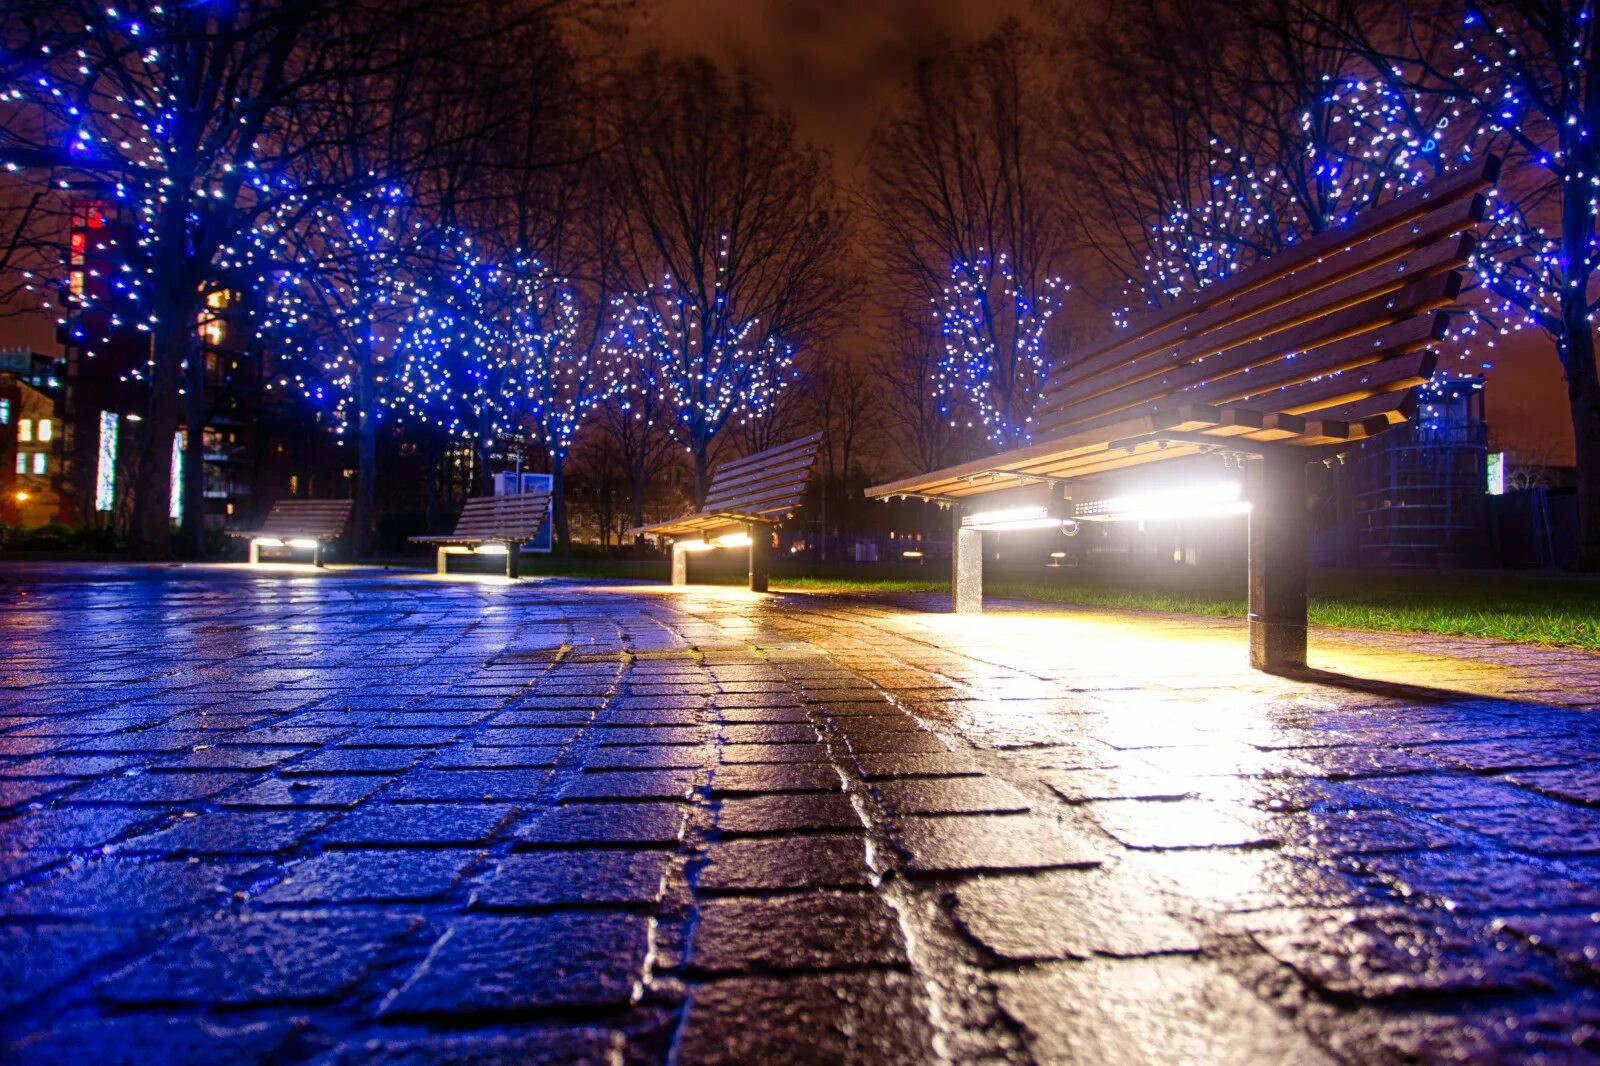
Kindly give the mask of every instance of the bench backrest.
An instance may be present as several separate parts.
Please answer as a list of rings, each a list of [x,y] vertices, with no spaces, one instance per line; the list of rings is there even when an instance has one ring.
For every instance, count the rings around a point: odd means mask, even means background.
[[[820,449],[821,432],[717,466],[700,513],[738,518],[749,521],[778,522],[798,509]]]
[[[474,497],[467,500],[457,521],[453,536],[465,538],[533,540],[547,516],[551,496],[545,492],[526,492],[507,495]]]
[[[354,504],[348,500],[316,500],[288,499],[274,503],[260,528],[261,533],[287,536],[296,535],[320,539],[335,539],[342,533],[348,522]]]
[[[1034,418],[1034,440],[1094,436],[1143,419],[1186,431],[1308,445],[1359,439],[1410,417],[1410,390],[1426,381],[1435,368],[1431,345],[1442,338],[1447,322],[1442,310],[1455,302],[1485,206],[1480,194],[1497,177],[1498,161],[1489,158],[1357,216],[1353,224],[1322,233],[1252,268],[1139,319],[1124,332],[1062,360],[1047,382]]]

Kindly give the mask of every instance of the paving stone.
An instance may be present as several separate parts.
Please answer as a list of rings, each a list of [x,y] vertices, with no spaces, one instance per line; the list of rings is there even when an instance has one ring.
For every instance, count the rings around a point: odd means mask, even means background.
[[[844,789],[843,779],[832,766],[817,764],[786,766],[763,764],[720,765],[712,774],[711,784],[713,793],[725,795],[794,792],[836,792]]]
[[[517,828],[514,834],[517,841],[524,846],[625,845],[674,846],[681,840],[690,810],[679,803],[631,802],[627,803],[572,803],[549,809]]]
[[[685,770],[631,771],[616,770],[586,772],[575,776],[561,791],[561,800],[566,801],[614,799],[619,800],[685,800],[691,797],[701,781],[702,774]]]
[[[153,772],[134,775],[120,775],[82,788],[73,795],[72,801],[82,803],[153,804],[181,804],[212,797],[248,779],[246,773],[182,772]]]
[[[211,1066],[222,1061],[234,1066],[252,1066],[265,1063],[292,1038],[299,1024],[285,1019],[236,1023],[145,1014],[122,1017],[87,1019],[41,1028],[1,1048],[9,1066],[55,1066],[66,1063],[94,1063],[98,1066],[144,1066],[158,1062],[166,1066]]]
[[[1480,773],[1567,767],[1583,763],[1593,758],[1593,750],[1577,745],[1546,739],[1536,744],[1517,740],[1435,744],[1412,749],[1417,753],[1434,760]]]
[[[839,794],[774,794],[743,797],[730,797],[721,801],[717,816],[717,827],[725,833],[752,834],[814,830],[860,829],[864,826],[849,797]]]
[[[709,727],[675,727],[607,726],[599,734],[599,745],[605,746],[664,745],[706,745],[716,740],[715,730]]]
[[[980,816],[912,817],[899,819],[890,827],[891,839],[905,858],[908,871],[927,874],[1082,867],[1097,866],[1100,860],[1086,842],[1070,838],[1045,818],[1028,815],[988,815]]]
[[[385,797],[394,802],[480,800],[485,802],[537,800],[543,796],[550,775],[544,771],[518,769],[485,769],[481,770],[418,770],[400,779]]]
[[[221,854],[266,855],[291,849],[334,817],[329,813],[306,811],[224,811],[200,813],[191,818],[183,818],[170,827],[155,833],[137,837],[119,846],[118,851],[133,853],[152,853],[174,855],[214,855]]]
[[[712,842],[706,850],[710,861],[699,871],[697,887],[706,892],[727,891],[867,887],[872,880],[863,839],[857,834],[829,834]]]
[[[0,852],[0,885],[8,884],[67,861],[67,857],[43,852]]]
[[[1472,807],[1495,807],[1523,801],[1526,796],[1511,785],[1464,774],[1392,777],[1359,782],[1357,788],[1380,799],[1391,808],[1408,807],[1426,811],[1437,810],[1457,810]]]
[[[139,829],[157,824],[164,817],[159,811],[149,810],[85,807],[79,808],[66,807],[28,811],[0,824],[0,843],[9,848],[28,849],[60,849],[83,850],[99,847],[128,835]]]
[[[790,765],[806,763],[824,763],[829,761],[828,749],[820,743],[792,743],[788,744],[724,744],[717,750],[720,761],[726,764],[773,764]]]
[[[777,706],[733,705],[726,703],[732,696],[724,695],[718,697],[716,701],[718,716],[724,723],[751,724],[782,723],[798,724],[809,723],[810,719],[807,710],[798,704]],[[750,698],[779,700],[784,698],[758,694]]]
[[[787,724],[771,723],[767,724],[724,724],[721,728],[722,741],[731,744],[768,744],[816,742],[820,735],[814,727],[808,724],[791,723]]]
[[[897,917],[884,901],[871,894],[826,892],[811,894],[790,894],[758,899],[712,899],[701,904],[695,929],[690,964],[699,971],[715,974],[742,974],[779,971],[813,971],[910,966]]]
[[[954,914],[965,933],[1000,958],[1011,961],[1086,959],[1098,956],[1130,957],[1198,952],[1202,945],[1195,932],[1161,908],[1148,883],[1101,870],[1070,870],[1026,876],[986,877],[965,882],[955,890]]]
[[[1126,846],[1143,849],[1234,847],[1253,847],[1275,843],[1274,838],[1230,813],[1220,805],[1196,800],[1153,802],[1127,800],[1096,803],[1091,809],[1092,815],[1109,834]]]
[[[609,1063],[622,1042],[620,1036],[595,1028],[544,1028],[510,1034],[484,1034],[396,1039],[380,1037],[347,1041],[313,1060],[313,1066],[511,1066],[570,1066]]]
[[[651,745],[628,747],[597,747],[585,761],[585,769],[589,771],[635,769],[644,770],[667,769],[698,769],[708,764],[712,758],[711,748],[684,745]]]
[[[338,741],[339,746],[345,748],[401,748],[405,749],[443,747],[453,743],[462,735],[460,730],[450,729],[375,728],[369,728],[347,735]]]
[[[459,846],[485,843],[512,811],[510,807],[463,804],[406,803],[389,806],[369,806],[340,819],[320,836],[328,844],[387,846]]]
[[[1337,1060],[1295,1028],[1290,1020],[1227,976],[1198,961],[1181,957],[1077,963],[1001,977],[998,997],[1001,1009],[1022,1027],[1034,1061],[1136,1066],[1156,1061],[1200,1064],[1263,1063],[1295,1063],[1304,1066],[1332,1066]]]
[[[628,1003],[642,977],[649,940],[649,918],[617,913],[590,912],[465,918],[454,925],[381,1012],[388,1017],[498,1014],[522,1017],[529,1010],[619,1007]]]
[[[1505,900],[1515,900],[1518,907],[1550,911],[1578,907],[1600,907],[1600,888],[1566,877],[1542,865],[1507,856],[1442,853],[1427,853],[1419,855],[1384,855],[1360,860],[1355,869],[1376,877],[1396,888],[1404,897],[1428,901],[1460,911],[1486,913],[1505,909]]]
[[[116,773],[136,763],[139,756],[67,755],[36,756],[16,763],[0,766],[0,777],[73,777],[96,778]]]
[[[1128,768],[1091,769],[1050,772],[1042,775],[1053,790],[1068,803],[1083,803],[1101,800],[1181,800],[1192,796],[1194,787],[1190,780],[1136,767]]]
[[[371,776],[326,777],[316,776],[271,778],[232,792],[217,801],[226,806],[246,808],[305,808],[344,809],[353,808],[390,782],[391,778]]]
[[[1317,855],[1330,856],[1442,849],[1459,846],[1467,839],[1460,833],[1424,817],[1407,817],[1387,810],[1320,810],[1308,818],[1290,820],[1280,824],[1278,834],[1287,844]]]
[[[737,1066],[753,1063],[877,1063],[933,1061],[935,1031],[920,989],[911,977],[894,973],[859,973],[776,978],[762,977],[731,978],[695,987],[676,1047],[676,1058],[683,1062]],[[759,1025],[748,1024],[752,1018],[762,1019]]]
[[[966,756],[950,752],[899,755],[895,754],[857,754],[854,761],[863,778],[869,781],[920,777],[977,776],[982,774],[981,768]]]
[[[661,851],[608,849],[562,850],[514,853],[501,862],[491,879],[473,894],[472,905],[479,909],[516,909],[611,905],[652,905],[661,897],[668,867],[669,856]]]
[[[1002,781],[991,778],[971,777],[952,777],[948,778],[916,778],[884,781],[873,785],[873,792],[892,815],[922,814],[965,814],[1026,812],[1032,807],[1022,794]]]
[[[0,897],[0,913],[17,916],[98,917],[117,919],[132,915],[144,917],[182,911],[219,901],[238,882],[247,879],[254,868],[248,864],[213,862],[158,862],[115,859],[101,859],[79,867],[74,867]]]
[[[484,769],[545,768],[555,766],[563,749],[555,746],[520,746],[516,747],[481,747],[448,749],[428,763],[430,768],[444,770]]]
[[[474,735],[473,740],[474,745],[481,748],[500,747],[536,747],[565,745],[576,739],[581,730],[568,727],[544,727],[488,728]]]
[[[1556,915],[1546,914],[1514,917],[1495,924],[1538,948],[1552,954],[1573,968],[1600,974],[1600,913]]]
[[[1600,769],[1588,767],[1577,767],[1568,769],[1519,771],[1505,776],[1504,780],[1516,785],[1553,798],[1600,807]]]
[[[1492,838],[1516,850],[1541,855],[1600,854],[1600,811],[1564,809],[1529,804],[1505,807],[1476,809],[1459,812],[1441,811],[1434,815],[1440,822]]]
[[[949,747],[935,735],[924,731],[883,731],[879,732],[855,731],[845,735],[845,741],[854,754],[887,753],[898,755],[920,753],[946,753]]]
[[[481,852],[425,850],[342,850],[329,851],[288,867],[283,880],[257,893],[254,900],[263,903],[343,904],[434,900],[446,894],[458,883],[463,871],[480,857]]]
[[[35,925],[0,925],[0,958],[6,961],[0,968],[0,1009],[7,1010],[49,991],[72,977],[90,964],[127,947],[135,941],[137,933],[132,929],[92,925],[46,923]]]
[[[1440,912],[1385,910],[1356,913],[1309,913],[1302,916],[1293,932],[1255,935],[1257,942],[1278,960],[1328,994],[1378,1000],[1399,996],[1535,991],[1548,987],[1547,973],[1536,957],[1507,938],[1492,939],[1483,927],[1463,923]]]
[[[192,751],[180,758],[162,761],[161,770],[205,770],[209,769],[236,770],[265,770],[270,769],[301,754],[305,749],[273,746],[225,745]]]
[[[379,774],[392,775],[409,769],[419,761],[421,752],[401,748],[331,748],[316,752],[282,769],[284,774]]]
[[[353,988],[398,939],[421,925],[420,918],[363,916],[359,917],[245,916],[208,924],[164,944],[149,955],[97,983],[98,997],[121,1004],[222,1004],[243,1006],[328,1001]]]

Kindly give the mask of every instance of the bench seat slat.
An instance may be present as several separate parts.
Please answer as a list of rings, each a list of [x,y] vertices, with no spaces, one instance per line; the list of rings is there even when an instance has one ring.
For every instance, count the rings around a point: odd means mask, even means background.
[[[337,540],[348,523],[353,507],[353,500],[310,500],[288,499],[273,503],[259,528],[254,530],[227,530],[229,536],[252,539],[299,538],[322,540]]]
[[[1065,423],[1152,394],[1170,391],[1172,379],[1193,380],[1196,373],[1212,377],[1270,363],[1273,358],[1323,340],[1339,339],[1334,328],[1356,333],[1368,323],[1394,321],[1409,303],[1417,306],[1430,278],[1445,276],[1467,263],[1475,238],[1465,233],[1454,240],[1348,279],[1335,292],[1273,314],[1268,321],[1249,319],[1226,323],[1168,349],[1155,351],[1107,370],[1073,394],[1044,400],[1034,419],[1044,425]],[[1444,300],[1453,301],[1453,291]]]
[[[1467,200],[1495,183],[1499,172],[1499,160],[1487,155],[1475,163],[1420,189],[1363,212],[1352,226],[1335,228],[1302,241],[1285,251],[1213,285],[1207,286],[1133,322],[1129,329],[1083,349],[1069,365],[1073,373],[1092,374],[1141,351],[1163,346],[1175,339],[1171,329],[1199,315],[1206,314],[1231,301],[1373,237],[1415,221],[1459,201]],[[1063,369],[1062,385],[1072,381]]]
[[[546,492],[531,492],[499,496],[472,497],[466,501],[452,533],[448,535],[412,536],[411,542],[448,546],[494,543],[518,543],[535,540],[548,514],[551,496]]]
[[[703,504],[699,511],[666,521],[647,524],[630,530],[631,534],[673,536],[720,529],[743,522],[778,523],[798,508],[816,461],[822,437],[822,433],[814,433],[751,455],[719,464],[713,475]]]

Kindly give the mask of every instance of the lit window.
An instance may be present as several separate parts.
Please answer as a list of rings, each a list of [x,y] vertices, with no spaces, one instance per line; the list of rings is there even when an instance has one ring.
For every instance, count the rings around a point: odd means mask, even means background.
[[[16,473],[24,475],[27,471],[27,453],[19,452],[16,457]]]
[[[33,419],[19,419],[18,426],[18,440],[21,442],[31,442],[33,439]]]
[[[53,427],[51,419],[40,419],[38,425],[38,440],[41,442],[48,442],[52,440],[53,434]]]
[[[48,457],[47,453],[41,452],[33,453],[33,473],[36,475],[43,475],[47,473],[48,463]]]
[[[11,415],[11,401],[8,399],[0,399],[0,425],[9,424]]]

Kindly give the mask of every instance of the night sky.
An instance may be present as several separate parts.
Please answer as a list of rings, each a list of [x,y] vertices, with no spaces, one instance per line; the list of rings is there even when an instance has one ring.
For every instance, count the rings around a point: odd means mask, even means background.
[[[840,180],[853,181],[871,129],[918,57],[945,40],[957,44],[978,40],[1010,17],[1028,19],[1032,0],[648,0],[634,16],[629,42],[639,50],[696,51],[727,67],[751,70],[769,84],[776,100],[793,111],[802,136],[833,151]],[[1531,331],[1509,339],[1490,359],[1495,363],[1487,389],[1487,415],[1501,446],[1515,453],[1514,461],[1570,465],[1573,459],[1564,385],[1551,340],[1542,333]],[[29,345],[46,352],[56,350],[50,324],[32,316],[0,319],[0,345]],[[841,337],[840,348],[854,352],[870,340]]]

